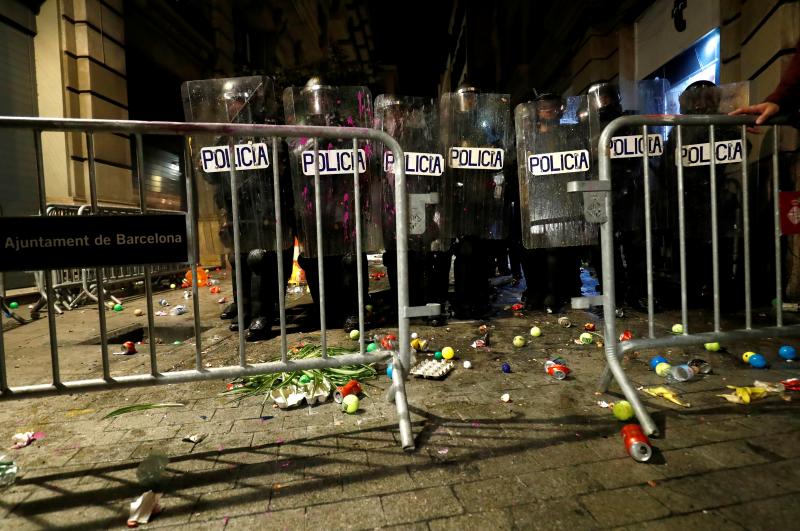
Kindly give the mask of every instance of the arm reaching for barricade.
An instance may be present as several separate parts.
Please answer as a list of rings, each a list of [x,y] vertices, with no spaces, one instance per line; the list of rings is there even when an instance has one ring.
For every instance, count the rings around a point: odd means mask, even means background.
[[[739,108],[729,114],[733,115],[750,114],[758,115],[755,125],[761,125],[774,115],[781,114],[792,114],[800,110],[800,40],[794,55],[787,69],[784,73],[777,87],[770,95],[766,97],[764,102],[754,105]]]

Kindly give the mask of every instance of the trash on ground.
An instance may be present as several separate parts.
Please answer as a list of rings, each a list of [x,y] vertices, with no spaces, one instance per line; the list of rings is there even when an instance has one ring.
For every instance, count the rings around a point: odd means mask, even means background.
[[[363,381],[378,377],[374,364],[365,365],[361,364],[334,368],[326,368],[249,376],[235,381],[223,394],[233,395],[239,400],[252,396],[269,395],[281,409],[302,403],[304,399],[311,404],[327,400],[335,387],[345,385],[351,380]],[[309,344],[290,348],[289,359],[294,360],[321,357],[321,346]],[[350,349],[328,346],[327,351],[329,358],[350,353]],[[308,377],[308,383],[300,383],[304,376]]]
[[[481,348],[485,348],[486,344],[484,340],[483,339],[479,339],[474,341],[473,342],[470,346],[476,349]]]
[[[134,315],[137,316],[142,316],[144,315],[144,311],[141,309],[138,308],[134,310]]]
[[[148,488],[153,488],[158,486],[163,482],[167,466],[169,463],[169,458],[162,453],[154,452],[147,455],[142,461],[137,468],[136,473],[137,478],[140,484]]]
[[[768,396],[769,392],[766,388],[753,386],[754,387],[746,387],[732,386],[728,385],[727,388],[733,390],[733,392],[728,394],[721,394],[716,396],[724,398],[730,402],[740,404],[750,404],[752,401],[759,400]]]
[[[168,314],[167,312],[163,311],[158,311],[153,315],[158,316],[167,316]]]
[[[545,372],[552,377],[558,380],[565,380],[571,371],[566,362],[562,357],[558,357],[554,359],[546,361],[544,365]]]
[[[133,412],[142,411],[153,409],[164,408],[183,407],[186,405],[182,403],[143,403],[141,404],[136,404],[123,407],[112,411],[102,418],[106,419]]]
[[[207,435],[203,433],[195,433],[197,434],[193,434],[185,436],[182,440],[184,442],[189,442],[193,444],[197,444],[204,440],[205,439]]]
[[[513,338],[513,346],[517,348],[520,348],[525,346],[526,342],[525,338],[522,336],[518,335]]]
[[[542,334],[542,330],[537,326],[535,326],[530,329],[530,335],[533,337],[540,337]]]
[[[595,323],[591,322],[588,322],[584,324],[584,330],[588,331],[589,332],[594,332],[596,331],[596,327]]]
[[[632,339],[633,337],[633,333],[629,330],[625,330],[620,334],[619,339],[619,341],[627,341]]]
[[[130,504],[130,515],[126,525],[130,528],[134,528],[141,524],[145,524],[149,522],[150,518],[161,512],[160,500],[161,494],[148,490]]]
[[[657,356],[653,358],[648,362],[650,369],[655,371],[656,367],[661,363],[668,363],[668,359],[662,356]]]
[[[751,367],[760,369],[768,367],[768,362],[764,356],[760,354],[754,354],[749,358],[748,362]]]
[[[337,387],[333,394],[334,400],[338,403],[342,403],[345,397],[351,395],[357,395],[361,394],[362,390],[360,383],[356,380],[351,380],[344,385]]]
[[[558,318],[558,321],[557,321],[559,325],[565,328],[568,328],[572,326],[571,321],[566,317],[563,316]]]
[[[453,368],[455,364],[451,361],[440,361],[428,359],[419,363],[410,369],[410,374],[424,378],[443,379]]]
[[[360,401],[357,395],[353,394],[349,394],[342,399],[341,405],[342,411],[348,414],[353,414],[357,412],[359,408]]]
[[[22,433],[18,433],[12,436],[12,444],[11,449],[20,449],[26,447],[30,445],[34,442],[38,440],[43,439],[45,436],[43,432],[24,432]]]
[[[134,342],[130,341],[125,341],[121,346],[121,350],[117,353],[123,355],[132,355],[137,353],[136,347]]]
[[[185,305],[177,305],[171,309],[169,313],[171,315],[176,316],[186,314],[188,311]]]
[[[781,358],[787,361],[792,361],[797,358],[797,353],[795,347],[788,345],[784,345],[779,348],[778,354]]]
[[[602,408],[609,408],[613,406],[613,403],[610,403],[606,401],[600,400],[601,401],[597,401],[597,405],[601,407]]]
[[[678,323],[672,325],[671,330],[672,334],[680,335],[684,333],[684,328],[682,324]]]
[[[791,378],[781,382],[786,390],[793,391],[800,391],[800,378]]]
[[[462,364],[464,369],[471,369],[472,365],[472,364],[469,360],[465,360]]]
[[[507,403],[511,401],[511,398],[509,393],[506,393],[500,396],[501,401]]]
[[[506,362],[504,362],[501,366],[501,368],[502,372],[507,374],[512,372],[512,370],[510,364]]]
[[[0,453],[0,487],[10,485],[14,483],[16,479],[18,471],[18,467],[15,463],[9,456]]]
[[[442,349],[442,356],[445,360],[449,360],[453,358],[455,356],[455,352],[453,348],[451,347],[447,346]]]
[[[622,428],[621,433],[625,445],[626,451],[632,458],[638,462],[647,462],[652,456],[652,448],[649,440],[641,428],[638,424],[628,424]]]
[[[672,366],[667,362],[661,362],[656,365],[655,370],[656,374],[661,377],[666,377],[670,374]]]
[[[160,299],[159,301],[159,305],[163,307],[171,306],[170,305],[170,303],[165,299]]]
[[[613,404],[612,408],[612,412],[615,417],[616,418],[621,421],[626,421],[634,417],[634,411],[632,406],[627,400],[621,400]]]
[[[219,304],[224,304],[228,302],[226,297],[222,297],[217,300],[218,305]]]
[[[679,364],[671,367],[669,372],[666,378],[668,382],[672,383],[675,382],[687,382],[694,378],[696,374],[694,370],[687,364]]]
[[[642,388],[643,391],[651,396],[664,398],[664,399],[683,407],[690,407],[691,404],[682,400],[678,397],[678,393],[668,388],[661,386],[646,388]]]
[[[712,368],[710,364],[704,360],[699,358],[693,358],[688,361],[687,364],[697,375],[706,375],[712,373]]]
[[[710,342],[704,344],[704,348],[708,351],[713,352],[717,352],[721,350],[721,346],[720,343],[716,342]]]

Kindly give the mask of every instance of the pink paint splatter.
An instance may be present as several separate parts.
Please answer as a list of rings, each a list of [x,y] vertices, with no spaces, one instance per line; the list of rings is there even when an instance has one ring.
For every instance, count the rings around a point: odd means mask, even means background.
[[[308,142],[308,138],[304,137],[302,137],[298,139],[298,141],[299,145],[303,146]]]
[[[363,147],[365,154],[367,158],[371,158],[372,152],[372,147],[370,143],[365,143],[364,147]]]
[[[327,146],[327,149],[330,150],[334,149],[334,145],[333,144],[329,142]]]
[[[284,444],[285,440],[281,438],[277,438],[275,442],[279,445]]]
[[[471,425],[474,429],[475,428],[479,427],[481,425],[480,422],[475,421],[471,423]]]
[[[281,468],[287,468],[291,466],[291,461],[285,461],[280,464]]]
[[[352,116],[348,116],[346,120],[346,125],[351,127],[355,125],[355,122]]]
[[[357,95],[359,114],[364,114],[366,107],[363,100],[364,99],[364,95],[362,92],[358,92]]]

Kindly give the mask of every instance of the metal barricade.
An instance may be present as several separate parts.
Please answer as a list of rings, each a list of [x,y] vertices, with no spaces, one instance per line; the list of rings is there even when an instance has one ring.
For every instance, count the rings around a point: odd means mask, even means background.
[[[239,364],[215,368],[204,367],[198,288],[198,282],[192,282],[195,344],[195,369],[170,372],[159,371],[156,341],[149,341],[150,373],[112,377],[110,370],[104,288],[107,276],[103,268],[94,268],[97,291],[103,378],[63,381],[60,374],[58,337],[56,333],[54,285],[51,270],[43,271],[48,319],[52,383],[12,386],[8,382],[2,329],[0,325],[0,400],[4,400],[216,379],[231,379],[250,375],[288,372],[382,362],[392,359],[392,385],[387,397],[396,404],[402,448],[409,450],[414,447],[405,388],[410,362],[409,318],[429,314],[436,309],[409,306],[408,290],[407,205],[405,182],[404,154],[399,144],[388,134],[369,128],[127,121],[0,117],[0,128],[25,129],[33,133],[37,157],[37,182],[40,216],[47,216],[45,181],[42,157],[42,132],[81,132],[86,139],[92,214],[99,214],[94,146],[94,135],[100,133],[121,133],[130,135],[135,151],[141,215],[147,213],[142,182],[143,154],[142,135],[175,135],[184,137],[185,157],[189,160],[189,135],[211,134],[229,138],[230,159],[234,161],[234,138],[244,136],[271,137],[276,220],[276,249],[283,249],[280,196],[279,143],[284,137],[305,138],[313,141],[315,160],[319,160],[318,138],[352,139],[354,160],[358,159],[358,138],[380,142],[393,151],[396,161],[396,208],[398,319],[397,350],[377,350],[367,353],[365,341],[363,292],[359,292],[359,352],[328,357],[326,345],[325,305],[320,303],[322,348],[320,357],[290,360],[288,356],[285,297],[285,276],[279,252],[277,260],[281,340],[281,360],[254,364],[248,363],[245,341],[241,269],[236,267],[239,331]],[[188,169],[186,175],[190,261],[193,278],[197,279],[199,260],[198,216],[195,204],[195,178]],[[154,337],[154,317],[151,280],[152,270],[149,265],[143,268],[147,298],[147,326],[150,338]],[[317,242],[322,242],[322,226],[320,214],[319,166],[314,164]],[[234,193],[232,206],[235,253],[240,257],[239,205]],[[356,253],[361,257],[361,207],[356,194]],[[236,189],[239,178],[235,166],[231,163],[230,176],[231,188]],[[354,193],[359,194],[358,165],[353,164]],[[320,282],[320,300],[324,301],[324,283]],[[363,286],[362,269],[358,268],[358,283]],[[320,258],[320,278],[324,277],[323,262]]]
[[[586,308],[593,305],[603,305],[606,365],[599,386],[601,392],[607,391],[612,379],[616,380],[626,398],[632,405],[637,418],[648,435],[658,435],[658,429],[619,362],[625,353],[644,349],[698,345],[718,341],[731,341],[800,335],[800,325],[784,325],[782,313],[782,279],[778,157],[779,147],[779,126],[787,121],[779,118],[768,123],[773,129],[771,188],[774,220],[774,249],[776,326],[753,328],[752,317],[749,196],[747,127],[755,124],[755,117],[749,116],[701,115],[621,116],[611,122],[600,135],[599,144],[607,147],[599,150],[599,181],[585,181],[569,183],[569,192],[584,193],[584,199],[594,204],[599,215],[593,221],[600,223],[602,260],[602,295],[572,299],[574,308]],[[677,156],[678,215],[682,334],[656,338],[654,326],[654,278],[649,155],[647,146],[643,149],[644,219],[648,313],[648,338],[625,340],[618,338],[615,318],[617,309],[614,290],[615,266],[611,187],[612,164],[609,146],[614,134],[623,128],[640,127],[643,138],[648,139],[648,127],[674,126],[677,140],[676,151],[682,153],[682,128],[688,126],[704,126],[708,128],[709,146],[715,146],[715,126],[736,126],[740,128],[743,150],[741,175],[743,195],[742,225],[743,241],[745,324],[743,329],[723,331],[720,324],[720,274],[717,180],[717,164],[712,162],[709,167],[714,327],[712,332],[690,333],[688,311],[686,245],[686,221],[684,211],[684,173],[682,160]]]

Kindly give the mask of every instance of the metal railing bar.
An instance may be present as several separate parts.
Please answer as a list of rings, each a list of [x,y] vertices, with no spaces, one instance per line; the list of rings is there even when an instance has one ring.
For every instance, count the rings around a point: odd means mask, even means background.
[[[100,267],[95,268],[99,320],[99,324],[101,343],[101,350],[103,377],[107,380],[111,380],[108,345],[106,315],[104,277],[103,269]],[[93,215],[99,214],[94,143],[94,134],[87,131],[85,134],[87,149],[88,167],[90,190],[91,209]]]
[[[355,212],[357,278],[358,299],[359,337],[359,352],[363,355],[365,351],[364,294],[364,284],[363,273],[361,215],[361,201],[359,175],[358,152],[358,140],[353,139],[353,151],[354,169],[353,173]]]
[[[283,240],[283,225],[281,199],[282,199],[280,177],[280,170],[278,164],[278,139],[273,137],[272,142],[273,174],[273,188],[276,226],[276,254],[278,278],[278,291],[279,313],[281,340],[281,360],[286,363],[288,356],[288,343],[286,327],[286,309],[285,305],[286,283],[283,262],[284,245]]]
[[[320,189],[321,183],[319,165],[319,151],[318,140],[315,136],[313,140],[314,160],[314,191],[315,209],[317,256],[318,274],[318,293],[320,324],[321,344],[321,354],[322,358],[327,358],[327,338],[326,315],[325,284],[324,259],[322,235],[322,206]]]
[[[202,330],[200,320],[199,290],[197,268],[199,261],[199,242],[198,219],[196,212],[195,185],[192,170],[190,144],[189,138],[185,136],[184,145],[184,166],[187,200],[187,233],[190,244],[190,269],[192,273],[193,313],[193,323],[195,334],[195,366],[197,371],[203,371],[201,334]]]
[[[232,366],[217,368],[206,368],[201,371],[195,369],[161,373],[157,376],[146,374],[125,375],[109,380],[99,379],[77,380],[66,382],[57,386],[50,384],[36,384],[9,388],[6,392],[0,394],[0,400],[15,398],[26,398],[34,396],[45,396],[58,394],[107,390],[112,389],[181,383],[219,379],[230,379],[253,375],[339,367],[346,365],[381,363],[392,357],[392,351],[374,351],[366,354],[355,353],[325,358],[309,358],[293,360],[286,363],[279,361],[247,365],[246,367]]]
[[[744,280],[745,298],[745,328],[748,330],[752,329],[751,268],[750,259],[750,225],[749,202],[749,186],[748,163],[747,129],[745,125],[741,126],[742,156],[742,165],[741,169],[742,179],[743,223]],[[737,241],[734,245],[738,245]]]
[[[652,239],[651,200],[651,194],[649,178],[650,174],[649,169],[649,154],[648,131],[647,125],[642,125],[643,145],[643,166],[645,217],[646,264],[646,276],[648,300],[648,329],[649,337],[655,337],[654,328],[654,293],[653,276]]]
[[[56,309],[55,302],[56,295],[53,287],[52,270],[43,270],[42,274],[45,287],[45,300],[47,307],[47,312],[50,350],[51,358],[51,373],[54,386],[61,386],[59,355],[58,352],[58,342],[55,318]],[[42,130],[35,129],[33,132],[34,142],[37,165],[37,186],[39,197],[39,212],[40,216],[46,215],[47,208],[42,143]]]
[[[686,239],[685,216],[684,178],[682,152],[683,145],[682,138],[682,125],[676,126],[678,163],[677,168],[678,198],[679,232],[679,252],[680,274],[681,296],[681,311],[683,331],[684,336],[689,334],[688,309],[687,273],[686,264]]]
[[[145,264],[143,267],[147,312],[148,346],[150,354],[150,363],[151,375],[155,376],[158,374],[157,351],[157,345],[155,340],[154,323],[154,316],[152,282],[149,266]],[[143,142],[142,135],[136,134],[131,136],[135,144],[136,162],[136,173],[139,186],[138,188],[141,214],[147,214],[144,179]]]
[[[718,215],[717,195],[716,156],[715,127],[711,124],[709,130],[710,164],[709,163],[710,191],[711,227],[712,247],[712,270],[713,292],[714,328],[716,332],[720,332],[720,301],[719,256],[718,225]]]

